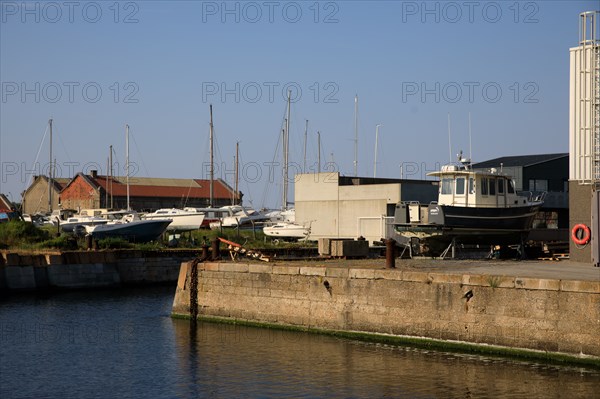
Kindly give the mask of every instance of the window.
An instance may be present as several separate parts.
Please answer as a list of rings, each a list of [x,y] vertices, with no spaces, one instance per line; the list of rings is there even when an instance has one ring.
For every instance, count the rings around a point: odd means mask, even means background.
[[[464,195],[465,193],[465,178],[463,177],[460,177],[456,178],[456,194],[459,195]]]
[[[496,193],[496,179],[494,178],[490,178],[489,181],[489,194],[491,195],[495,195]]]
[[[513,179],[508,181],[508,186],[507,190],[509,194],[514,194],[515,192],[515,188]]]
[[[469,178],[469,194],[474,194],[475,192],[474,184],[474,180],[471,176],[471,178]]]
[[[488,194],[488,179],[486,178],[482,178],[481,181],[481,194],[487,196]]]
[[[498,181],[498,194],[499,194],[503,195],[505,190],[504,189],[505,179],[501,178],[499,178]]]
[[[453,194],[453,187],[454,179],[450,178],[443,178],[442,181],[442,189],[441,194]]]

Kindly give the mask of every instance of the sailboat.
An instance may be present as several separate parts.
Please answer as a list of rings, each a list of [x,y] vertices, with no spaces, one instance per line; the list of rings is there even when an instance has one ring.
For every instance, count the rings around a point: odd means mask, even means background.
[[[129,125],[126,125],[126,168],[127,172],[126,176],[127,194],[127,210],[116,212],[111,212],[108,216],[115,219],[111,220],[104,224],[85,226],[86,233],[97,239],[116,237],[123,238],[133,242],[148,242],[156,239],[160,237],[171,223],[173,219],[147,220],[141,220],[139,216],[136,212],[131,210],[130,205],[129,174]]]
[[[288,217],[281,221],[274,224],[263,227],[263,233],[267,236],[285,239],[308,239],[310,232],[310,228],[295,222],[295,211],[292,209],[288,209],[288,193],[289,139],[289,133],[291,106],[291,91],[288,91],[286,127],[283,132],[283,179],[282,208],[283,206],[282,214],[288,213]]]

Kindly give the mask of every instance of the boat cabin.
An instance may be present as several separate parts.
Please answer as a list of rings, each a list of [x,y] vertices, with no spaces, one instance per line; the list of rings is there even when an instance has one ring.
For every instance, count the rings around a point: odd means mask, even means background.
[[[522,206],[527,203],[527,198],[516,195],[514,182],[509,176],[498,173],[496,169],[492,169],[488,172],[474,171],[458,165],[445,165],[438,171],[429,173],[428,176],[434,176],[440,179],[438,199],[438,204],[448,206],[471,207],[494,207],[498,208]]]

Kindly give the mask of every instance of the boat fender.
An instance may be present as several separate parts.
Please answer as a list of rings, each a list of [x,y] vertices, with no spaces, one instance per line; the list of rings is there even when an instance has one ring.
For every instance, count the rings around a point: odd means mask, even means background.
[[[580,245],[585,245],[590,241],[591,235],[590,229],[587,225],[583,224],[578,224],[573,227],[572,232],[572,239],[575,244]],[[584,232],[583,233],[580,237],[580,230]]]

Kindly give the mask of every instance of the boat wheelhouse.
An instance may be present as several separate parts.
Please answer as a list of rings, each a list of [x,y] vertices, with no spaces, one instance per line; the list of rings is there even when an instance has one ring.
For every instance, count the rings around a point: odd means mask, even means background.
[[[522,196],[517,193],[513,182],[510,176],[500,173],[495,168],[488,171],[475,171],[470,168],[470,162],[462,159],[462,165],[446,165],[439,171],[427,174],[439,178],[439,186],[438,201],[427,204],[421,204],[417,202],[405,202],[397,204],[394,220],[394,225],[400,244],[410,243],[414,246],[416,240],[425,252],[436,252],[458,242],[465,244],[498,245],[509,244],[521,244],[526,238],[536,214],[543,203],[543,195],[535,198]]]

